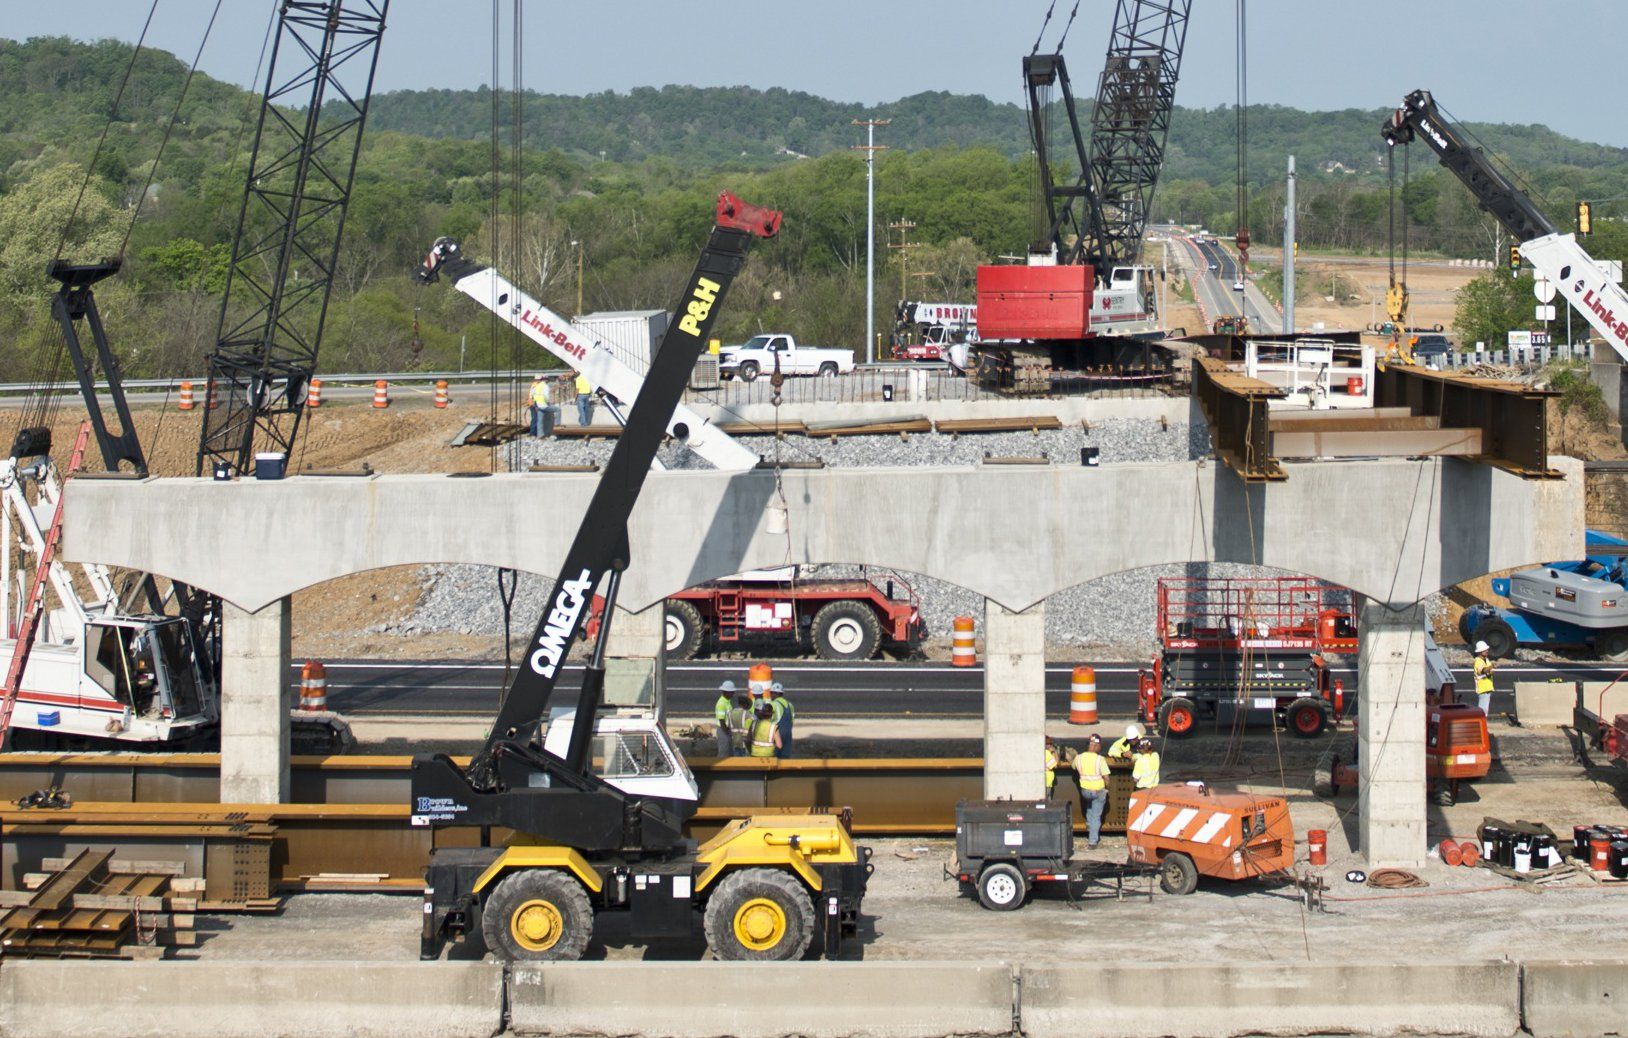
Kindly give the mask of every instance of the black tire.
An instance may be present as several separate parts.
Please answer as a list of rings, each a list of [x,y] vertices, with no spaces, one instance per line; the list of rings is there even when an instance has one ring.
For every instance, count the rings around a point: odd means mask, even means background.
[[[991,911],[1011,911],[1022,907],[1028,891],[1026,878],[1016,866],[1006,862],[998,862],[986,866],[979,875],[977,882],[977,893],[980,904]]]
[[[741,381],[749,383],[756,380],[760,372],[760,367],[758,363],[753,361],[745,361],[740,364],[737,370],[738,377]]]
[[[1507,659],[1513,656],[1518,646],[1518,640],[1511,626],[1498,615],[1485,617],[1476,627],[1474,632],[1475,640],[1487,642],[1490,657],[1494,659]]]
[[[1595,639],[1596,654],[1603,660],[1615,663],[1628,662],[1628,630],[1609,630],[1601,632]]]
[[[592,936],[594,916],[586,891],[573,876],[547,869],[526,869],[509,874],[488,894],[482,913],[482,934],[489,950],[504,961],[574,961],[580,959]]]
[[[704,918],[705,941],[714,958],[721,961],[795,961],[803,958],[812,942],[814,923],[813,904],[804,886],[788,872],[772,868],[751,868],[730,873],[722,881],[707,902]],[[763,935],[754,941],[752,934]]]
[[[1198,871],[1192,859],[1184,853],[1173,852],[1166,855],[1160,862],[1160,885],[1165,892],[1174,895],[1183,896],[1191,894],[1196,890],[1198,882]]]
[[[838,365],[832,362],[821,363],[818,369],[818,376],[824,378],[834,378],[839,374]]]
[[[1472,608],[1463,610],[1459,618],[1457,627],[1459,635],[1466,646],[1473,646],[1475,637],[1471,621],[1476,611]]]
[[[1285,723],[1292,733],[1298,738],[1310,739],[1319,737],[1327,728],[1328,714],[1322,701],[1308,697],[1298,699],[1291,703],[1285,712]]]
[[[849,600],[841,600],[826,604],[815,614],[812,625],[812,636],[817,654],[824,660],[864,660],[873,658],[881,641],[880,624],[873,610],[865,603]]]
[[[1196,705],[1192,700],[1182,697],[1167,699],[1159,708],[1157,719],[1157,727],[1166,737],[1180,739],[1190,738],[1196,733],[1198,726],[1198,717]]]
[[[703,623],[699,610],[689,601],[678,599],[670,599],[666,602],[664,620],[664,644],[665,658],[672,660],[690,660],[698,655],[702,641]]]

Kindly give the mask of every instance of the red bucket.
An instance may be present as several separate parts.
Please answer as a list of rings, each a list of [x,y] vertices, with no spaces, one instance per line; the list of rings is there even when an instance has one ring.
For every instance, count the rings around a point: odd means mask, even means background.
[[[1346,390],[1349,395],[1358,396],[1362,395],[1364,391],[1364,379],[1360,376],[1349,376],[1346,381]]]
[[[1322,866],[1327,864],[1327,834],[1325,830],[1317,829],[1308,830],[1308,848],[1309,864],[1316,866]]]

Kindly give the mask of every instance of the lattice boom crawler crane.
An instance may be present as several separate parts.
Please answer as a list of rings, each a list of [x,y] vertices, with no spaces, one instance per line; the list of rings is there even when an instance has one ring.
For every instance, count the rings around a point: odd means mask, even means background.
[[[621,576],[629,563],[628,519],[728,288],[742,267],[751,238],[777,234],[782,216],[721,195],[716,222],[563,564],[550,608],[540,619],[528,655],[507,692],[485,747],[463,768],[444,755],[420,755],[413,763],[411,821],[416,826],[476,828],[481,846],[436,848],[427,867],[421,955],[436,958],[448,936],[458,941],[477,932],[503,960],[560,960],[581,957],[600,913],[624,915],[633,939],[688,937],[701,930],[715,959],[789,960],[803,957],[818,925],[829,957],[855,932],[869,873],[870,851],[855,845],[845,824],[834,814],[737,819],[700,847],[682,834],[697,805],[694,781],[683,768],[688,795],[642,793],[607,780],[610,751],[596,773],[595,717],[603,699],[606,637],[599,638],[584,677],[563,749],[558,746],[558,713],[545,742],[541,726],[561,665],[582,631],[594,592],[604,594],[606,623],[612,619]],[[665,760],[683,762],[658,724],[648,736]],[[450,257],[438,248],[425,263],[425,281]],[[489,844],[493,828],[513,833],[502,847]]]

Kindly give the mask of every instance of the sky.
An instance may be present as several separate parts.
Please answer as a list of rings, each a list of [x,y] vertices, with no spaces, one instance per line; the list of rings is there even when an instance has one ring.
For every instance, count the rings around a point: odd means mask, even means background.
[[[970,92],[1021,105],[1020,58],[1034,46],[1048,0],[715,0],[705,5],[679,0],[527,0],[523,16],[524,86],[542,93],[580,94],[666,84],[776,86],[862,104],[888,101],[923,91]],[[1628,147],[1628,111],[1616,57],[1628,50],[1628,5],[1621,0],[1570,0],[1554,7],[1528,0],[1253,0],[1248,6],[1249,100],[1314,110],[1390,108],[1415,87],[1431,88],[1444,108],[1461,120],[1544,124],[1581,139]],[[492,0],[393,0],[380,59],[377,89],[474,88],[490,81]],[[1177,103],[1200,108],[1232,103],[1235,96],[1235,0],[1195,0]],[[150,4],[141,0],[81,0],[61,6],[5,0],[0,37],[138,38]],[[272,0],[223,0],[222,14],[200,64],[210,75],[246,86],[252,77]],[[1112,21],[1114,0],[1079,0],[1079,14],[1064,48],[1082,94],[1096,75]],[[190,60],[216,0],[160,0],[148,42]],[[1046,47],[1050,50],[1073,2],[1058,0]],[[508,53],[512,0],[500,0]]]

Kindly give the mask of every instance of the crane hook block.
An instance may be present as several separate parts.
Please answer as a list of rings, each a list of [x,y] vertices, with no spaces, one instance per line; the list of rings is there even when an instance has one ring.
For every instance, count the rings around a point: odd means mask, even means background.
[[[718,198],[716,218],[716,224],[721,227],[744,231],[765,238],[772,238],[778,233],[782,219],[782,212],[752,205],[743,201],[729,192],[722,192]]]

